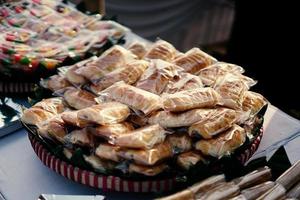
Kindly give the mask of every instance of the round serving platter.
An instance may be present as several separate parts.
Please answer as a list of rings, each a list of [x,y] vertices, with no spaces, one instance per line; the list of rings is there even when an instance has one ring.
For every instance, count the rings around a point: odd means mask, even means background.
[[[182,184],[182,179],[180,182],[177,176],[153,179],[134,180],[112,175],[106,175],[102,174],[89,170],[83,169],[72,164],[68,161],[58,157],[48,150],[32,128],[23,123],[23,125],[27,130],[29,139],[31,143],[32,147],[36,154],[42,162],[45,165],[57,173],[71,180],[82,184],[101,189],[104,191],[133,192],[166,192],[174,190],[178,185]],[[254,153],[257,149],[260,143],[261,139],[263,135],[263,130],[261,127],[258,132],[254,138],[245,145],[241,146],[230,158],[230,162],[234,163],[238,162],[239,164],[244,165]],[[220,168],[220,164],[223,165],[219,162],[215,162],[208,168],[215,170],[216,174]]]

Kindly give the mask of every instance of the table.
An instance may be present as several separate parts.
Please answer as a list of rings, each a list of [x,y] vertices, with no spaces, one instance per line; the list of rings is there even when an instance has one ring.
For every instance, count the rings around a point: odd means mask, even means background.
[[[107,199],[151,199],[157,196],[157,194],[149,194],[119,193],[115,192],[109,193],[104,193],[100,190],[88,187],[71,181],[55,173],[43,165],[35,154],[31,146],[26,133],[24,129],[20,129],[14,133],[6,136],[0,139],[0,199],[15,200],[35,200],[41,193],[57,194],[90,195],[100,194],[107,196]],[[269,106],[265,116],[264,129],[264,136],[257,152],[254,156],[255,159],[266,154],[269,158],[279,146],[283,145],[287,152],[290,161],[293,163],[300,158],[300,146],[300,121],[291,117],[273,106]]]

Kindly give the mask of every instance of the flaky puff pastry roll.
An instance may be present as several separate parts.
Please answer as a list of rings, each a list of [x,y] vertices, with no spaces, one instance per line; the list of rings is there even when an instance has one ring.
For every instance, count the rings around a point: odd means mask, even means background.
[[[148,48],[146,44],[138,41],[137,41],[133,42],[133,43],[129,45],[128,50],[130,51],[140,59],[142,59],[148,50]]]
[[[157,125],[149,125],[124,134],[118,136],[114,139],[111,142],[115,145],[122,147],[132,148],[143,149],[149,149],[153,148],[156,144],[163,142],[166,136],[166,132],[160,125],[156,124]]]
[[[172,148],[174,153],[180,153],[188,151],[192,149],[192,140],[187,133],[178,133],[176,132],[167,136],[166,141],[170,144]]]
[[[72,107],[79,110],[80,109],[86,108],[96,104],[95,99],[96,96],[91,93],[84,90],[79,89],[72,87],[68,88],[67,88],[63,95],[66,102]]]
[[[162,98],[163,98],[163,106],[164,110],[174,112],[179,112],[189,110],[195,108],[207,108],[216,106],[217,104],[221,104],[221,99],[219,94],[212,88],[199,88],[195,89],[178,92],[173,94],[164,94]]]
[[[98,59],[93,62],[90,63],[85,67],[80,68],[75,72],[79,75],[81,75],[92,82],[96,82],[106,74],[122,66],[131,61],[135,60],[137,57],[132,53],[128,50],[118,45],[114,45],[114,46],[104,52]]]
[[[64,122],[68,125],[78,127],[83,128],[89,125],[90,125],[90,123],[82,120],[78,118],[77,113],[78,115],[78,110],[72,110],[70,111],[63,111],[65,112],[61,113],[61,117]]]
[[[156,94],[161,94],[169,82],[171,80],[176,79],[179,77],[178,70],[182,70],[180,68],[173,64],[162,60],[160,59],[155,59],[150,61],[150,64],[148,68],[141,77],[140,80],[136,83],[136,87],[150,92]]]
[[[58,114],[63,112],[66,108],[65,104],[63,102],[62,98],[56,97],[52,98],[44,99],[43,100],[39,102],[34,105],[33,106],[33,107],[38,108],[40,108],[46,111],[50,112],[54,114]]]
[[[204,155],[209,155],[214,157],[219,158],[226,155],[230,155],[233,151],[239,147],[245,142],[246,138],[246,134],[245,130],[241,127],[237,125],[234,125],[233,127],[219,135],[211,139],[207,140],[201,140],[196,143],[195,146],[196,149],[201,151]]]
[[[153,176],[157,175],[161,173],[165,170],[168,169],[168,165],[164,164],[161,164],[149,167],[149,166],[138,165],[133,163],[129,164],[128,172],[130,173],[135,173],[142,174],[148,176]]]
[[[159,111],[155,113],[152,114],[148,120],[149,125],[150,124],[159,124],[163,127],[166,128],[173,128],[178,127],[189,126],[193,124],[194,123],[204,120],[214,109],[194,109],[185,112],[179,113],[174,113],[166,111]]]
[[[198,75],[201,79],[204,85],[205,84],[207,86],[213,86],[213,85],[218,77],[226,75],[227,73],[240,74],[244,72],[244,69],[241,67],[237,65],[223,62],[218,62],[205,68],[199,71]]]
[[[167,61],[172,61],[176,55],[177,51],[173,45],[163,40],[160,40],[156,41],[145,55],[144,58],[153,59],[159,59]]]
[[[221,95],[224,106],[234,109],[241,109],[244,96],[245,92],[249,89],[248,85],[238,76],[233,74],[226,74],[225,76],[219,77],[216,81],[214,85],[214,89]]]
[[[132,123],[133,124],[137,127],[142,127],[147,125],[148,123],[148,116],[143,116],[136,113],[132,112],[130,116],[128,117],[127,121]],[[156,123],[151,123],[154,124],[158,124]]]
[[[158,163],[159,162],[172,156],[173,155],[172,150],[172,149],[169,143],[165,142],[164,142],[155,146],[151,149],[144,150],[142,149],[122,149],[117,152],[118,156],[127,160],[132,160],[137,164],[145,165],[147,166],[151,166]]]
[[[50,76],[47,80],[43,80],[41,81],[41,85],[42,85],[47,88],[54,92],[55,91],[65,88],[72,85],[70,83],[66,78],[66,77],[58,75],[52,75],[54,76]]]
[[[203,86],[201,79],[197,76],[193,75],[189,73],[181,72],[179,72],[179,77],[176,79],[170,80],[167,85],[163,92],[166,93],[171,93],[171,94],[182,91],[187,90],[193,89],[202,88]]]
[[[103,103],[96,105],[94,105],[84,109],[79,110],[77,115],[79,119],[83,120],[82,121],[104,125],[118,123],[122,122],[129,116],[130,112],[130,111],[127,105],[117,102],[105,102],[107,103]]]
[[[95,139],[94,135],[90,134],[87,130],[86,128],[82,128],[84,129],[75,130],[71,132],[64,137],[64,142],[67,144],[77,145],[81,146],[90,147],[94,147],[95,145]]]
[[[121,161],[120,157],[119,157],[117,152],[119,151],[120,147],[115,146],[110,144],[102,143],[104,144],[101,144],[96,148],[95,155],[99,157],[100,158],[117,162]]]
[[[141,76],[148,67],[149,63],[149,62],[142,60],[136,60],[129,63],[128,63],[122,67],[119,68],[103,76],[96,84],[92,84],[91,86],[91,90],[96,94],[104,89],[105,89],[110,86],[117,82],[122,81],[130,85],[136,82]]]
[[[253,116],[257,114],[262,108],[263,106],[267,104],[267,102],[265,98],[261,95],[257,93],[250,91],[246,91],[244,95],[244,98],[242,103],[242,107],[243,111],[247,112],[250,111],[250,114]]]
[[[63,67],[59,68],[58,70],[63,73],[68,81],[74,85],[81,85],[86,83],[87,81],[83,76],[75,72],[80,68],[85,67],[90,63],[96,60],[98,58],[96,57],[95,56],[88,59],[86,59],[75,64],[71,66]]]
[[[191,168],[192,166],[196,165],[199,161],[205,162],[205,160],[201,154],[200,152],[194,151],[190,151],[182,153],[177,156],[177,161],[176,161],[178,165],[179,166],[184,169],[187,170]]]
[[[21,119],[24,123],[32,125],[36,125],[40,123],[41,122],[46,121],[46,120],[51,118],[55,116],[56,115],[50,112],[45,110],[44,110],[40,108],[33,108],[35,107],[27,109],[23,112]]]
[[[62,143],[64,143],[64,138],[67,133],[67,130],[66,130],[64,121],[62,120],[60,115],[56,115],[51,118],[41,122],[37,124],[38,129],[37,130],[40,136],[51,139],[53,139]]]
[[[123,81],[116,83],[108,88],[99,93],[99,97],[97,99],[98,102],[102,102],[108,99],[109,100],[114,100],[122,103],[127,105],[136,110],[141,112],[146,115],[152,112],[161,108],[161,100],[160,96],[135,87],[124,83]]]
[[[184,71],[192,74],[196,74],[198,72],[202,69],[216,62],[217,60],[211,56],[206,53],[202,51],[198,48],[192,48],[184,54],[180,56],[179,56],[172,62],[174,63],[180,67],[184,69]]]
[[[108,124],[108,125],[93,127],[88,127],[88,131],[94,135],[98,137],[101,137],[108,140],[111,140],[117,137],[128,133],[134,130],[134,128],[131,123],[127,122],[121,122],[123,123]]]
[[[67,69],[67,70],[65,74],[66,79],[74,85],[81,85],[86,83],[87,81],[87,79],[81,75],[75,72],[81,67],[79,67],[75,65]]]
[[[105,173],[114,169],[116,165],[116,163],[111,161],[107,160],[100,159],[100,158],[94,155],[90,155],[88,156],[84,155],[84,160],[92,166],[94,170],[101,173]]]
[[[239,115],[235,110],[224,108],[219,108],[212,112],[211,112],[209,116],[206,119],[196,123],[190,126],[188,131],[190,136],[193,136],[198,135],[205,139],[209,139],[222,132],[228,129],[236,123],[238,119]]]

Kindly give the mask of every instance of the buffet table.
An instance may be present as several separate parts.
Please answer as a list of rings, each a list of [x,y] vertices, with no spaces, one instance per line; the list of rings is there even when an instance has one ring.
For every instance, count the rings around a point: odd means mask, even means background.
[[[20,199],[29,200],[36,199],[41,194],[61,194],[84,195],[103,195],[107,197],[107,199],[151,199],[159,195],[157,194],[145,194],[123,193],[112,192],[110,193],[105,193],[100,190],[94,189],[71,181],[55,173],[43,165],[32,149],[26,132],[23,128],[17,131],[0,139],[0,199],[16,200]],[[264,126],[264,135],[259,148],[253,158],[265,156],[269,159],[280,146],[284,146],[289,159],[292,164],[300,159],[300,145],[299,147],[300,139],[300,121],[291,117],[275,107],[271,105],[266,112]]]

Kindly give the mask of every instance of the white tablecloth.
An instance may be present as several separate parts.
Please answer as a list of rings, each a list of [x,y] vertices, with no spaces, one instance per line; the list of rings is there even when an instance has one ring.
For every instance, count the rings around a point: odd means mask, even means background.
[[[292,164],[296,162],[296,161],[300,159],[300,129],[300,121],[288,115],[274,106],[270,105],[265,115],[264,126],[264,135],[259,147],[255,154],[254,154],[250,160],[264,156],[267,156],[267,160],[271,157],[280,146],[284,146],[287,153],[289,159]]]
[[[104,193],[100,190],[94,189],[71,181],[55,173],[43,165],[34,153],[26,134],[25,130],[22,129],[1,139],[0,140],[0,199],[15,200],[35,200],[41,193],[46,193],[82,195],[90,195],[101,194],[106,196],[110,199],[150,199],[156,196],[154,195],[145,194],[109,193]],[[260,146],[255,156],[255,158],[266,155],[270,157],[274,151],[281,145],[284,145],[290,160],[293,163],[300,158],[300,136],[300,121],[293,118],[274,107],[270,105],[265,116],[264,131],[264,135]]]

